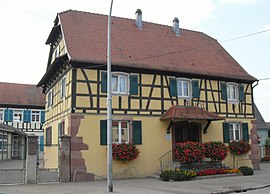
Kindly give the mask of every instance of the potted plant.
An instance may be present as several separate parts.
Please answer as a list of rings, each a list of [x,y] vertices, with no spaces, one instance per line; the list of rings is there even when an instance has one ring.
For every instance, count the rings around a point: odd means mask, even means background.
[[[249,142],[241,140],[239,141],[233,141],[229,143],[229,149],[232,154],[238,155],[242,155],[248,153],[250,151],[251,147],[249,143]]]
[[[182,143],[177,143],[175,146],[175,157],[180,161],[184,163],[188,163],[201,162],[204,157],[205,157],[205,153],[203,145],[197,142],[184,142]]]
[[[113,159],[120,161],[125,163],[126,162],[134,160],[138,158],[139,156],[140,151],[139,150],[135,145],[131,144],[124,143],[118,144],[114,143],[113,145],[112,143],[112,153]]]
[[[211,159],[211,161],[222,161],[226,158],[228,153],[228,149],[225,144],[219,141],[211,141],[203,144],[205,151],[205,157]]]

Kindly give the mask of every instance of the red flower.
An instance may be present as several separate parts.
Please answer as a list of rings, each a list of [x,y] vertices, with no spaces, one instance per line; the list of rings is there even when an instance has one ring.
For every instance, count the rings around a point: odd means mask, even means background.
[[[135,145],[131,144],[122,143],[120,144],[112,144],[112,151],[113,159],[119,160],[120,161],[125,162],[136,159],[139,157],[139,153],[140,153],[138,149],[137,149]]]

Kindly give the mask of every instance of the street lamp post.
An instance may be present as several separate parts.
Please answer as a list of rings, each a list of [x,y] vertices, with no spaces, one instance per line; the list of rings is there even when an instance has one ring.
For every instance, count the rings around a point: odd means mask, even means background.
[[[110,10],[108,18],[108,28],[107,47],[107,191],[109,192],[113,192],[112,173],[112,97],[111,78],[111,16],[112,10],[113,0],[111,0]]]

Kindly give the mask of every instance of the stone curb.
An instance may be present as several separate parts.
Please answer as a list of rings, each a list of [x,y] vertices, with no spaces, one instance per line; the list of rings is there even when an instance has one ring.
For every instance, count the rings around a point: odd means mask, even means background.
[[[213,192],[210,194],[223,194],[238,193],[245,192],[254,190],[263,189],[269,187],[270,187],[270,184],[262,186],[247,187],[247,188],[232,189],[225,191],[221,191]]]

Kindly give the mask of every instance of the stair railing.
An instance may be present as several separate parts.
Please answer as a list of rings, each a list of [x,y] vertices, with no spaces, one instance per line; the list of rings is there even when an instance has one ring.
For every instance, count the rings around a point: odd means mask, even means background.
[[[170,169],[176,162],[177,164],[177,161],[174,156],[175,156],[174,153],[175,148],[174,150],[174,148],[172,149],[161,156],[159,160],[160,164],[161,171],[168,169]]]

